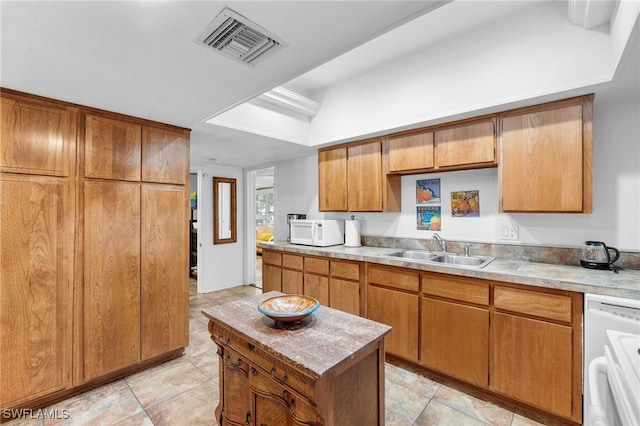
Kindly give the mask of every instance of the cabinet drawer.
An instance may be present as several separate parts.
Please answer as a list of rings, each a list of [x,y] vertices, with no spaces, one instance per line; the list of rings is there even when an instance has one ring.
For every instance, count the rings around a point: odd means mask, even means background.
[[[230,349],[236,353],[252,366],[258,367],[268,374],[272,379],[297,391],[304,396],[312,395],[313,383],[312,378],[289,366],[274,357],[254,344],[246,341],[229,330],[220,326],[220,325],[210,321],[208,327],[213,339],[216,344],[223,346],[225,354]]]
[[[263,250],[262,256],[264,264],[281,265],[282,263],[282,257],[281,253],[265,250]]]
[[[404,270],[380,268],[373,266],[369,266],[367,274],[367,281],[371,284],[377,284],[390,287],[415,292],[419,292],[419,274]]]
[[[328,275],[329,271],[329,260],[323,259],[304,257],[304,266],[305,272],[310,272],[312,273]]]
[[[293,269],[302,270],[303,268],[303,256],[287,254],[282,253],[282,266]]]
[[[360,264],[347,262],[335,261],[331,261],[330,266],[330,272],[332,277],[336,277],[353,280],[359,281],[360,277]]]
[[[455,300],[487,306],[489,303],[489,288],[488,284],[472,279],[450,276],[446,276],[438,274],[434,274],[422,273],[422,293]]]
[[[570,322],[572,310],[571,307],[571,298],[567,295],[560,295],[512,288],[500,287],[497,286],[494,291],[494,306],[498,309],[535,316],[546,318],[559,321]]]

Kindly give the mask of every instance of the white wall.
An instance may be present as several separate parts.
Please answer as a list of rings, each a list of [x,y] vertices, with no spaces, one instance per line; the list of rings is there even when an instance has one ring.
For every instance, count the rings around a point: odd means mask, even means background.
[[[198,198],[198,291],[204,293],[244,284],[243,274],[244,236],[245,231],[243,218],[244,204],[244,186],[243,172],[241,168],[214,165],[199,167],[202,178],[199,185]],[[214,177],[236,178],[237,220],[237,243],[213,245],[213,177]]]
[[[441,178],[442,231],[438,233],[445,239],[470,241],[501,242],[497,229],[505,220],[519,225],[519,241],[514,244],[535,244],[579,247],[585,240],[600,240],[624,250],[640,250],[640,124],[640,103],[637,94],[613,102],[601,103],[596,95],[594,107],[593,214],[498,214],[498,169],[487,169],[405,176],[402,177],[402,211],[398,213],[355,213],[356,218],[361,219],[361,230],[363,235],[430,239],[432,231],[416,231],[415,180],[429,178]],[[306,212],[313,218],[349,218],[352,213],[334,213],[322,214],[318,212],[317,183],[317,155],[302,159],[279,163],[276,180],[281,206],[296,212]],[[463,218],[451,217],[450,204],[450,191],[480,190],[481,217],[475,218]],[[278,232],[278,239],[283,241],[282,234]]]
[[[288,228],[286,222],[286,216],[291,213],[298,214],[305,214],[311,218],[323,218],[324,214],[318,212],[318,186],[317,163],[317,155],[315,155],[295,160],[277,163],[275,179],[275,210],[276,214],[275,237],[276,241],[286,241],[288,234]]]
[[[590,31],[567,21],[567,2],[548,2],[527,12],[431,47],[402,60],[338,84],[312,96],[323,105],[311,123],[311,145],[356,138],[384,131],[433,122],[484,111],[493,111],[498,106],[551,96],[610,81],[614,74],[617,56],[611,54],[611,40],[608,33],[601,31]],[[435,17],[440,13],[446,13],[446,6],[429,14]],[[619,40],[629,33],[619,30]]]

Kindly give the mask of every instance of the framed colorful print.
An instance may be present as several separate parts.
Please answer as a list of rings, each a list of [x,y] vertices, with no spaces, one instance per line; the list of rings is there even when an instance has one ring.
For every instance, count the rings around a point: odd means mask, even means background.
[[[470,190],[468,191],[461,191],[451,192],[451,211],[453,217],[476,217],[480,216],[479,191],[477,190]]]
[[[416,180],[416,204],[439,204],[441,201],[440,182],[440,178],[436,179],[432,179]]]
[[[441,231],[441,206],[417,206],[417,229],[420,230]]]

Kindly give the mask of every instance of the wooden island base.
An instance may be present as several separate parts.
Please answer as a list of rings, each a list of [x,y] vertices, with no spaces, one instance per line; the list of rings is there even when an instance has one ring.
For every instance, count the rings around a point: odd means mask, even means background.
[[[384,397],[384,336],[392,329],[388,326],[323,306],[299,323],[291,324],[276,323],[258,312],[257,305],[264,299],[281,294],[276,292],[269,293],[209,308],[202,311],[209,320],[209,331],[218,348],[220,375],[220,402],[216,410],[216,419],[220,425],[334,425],[338,426],[384,425],[385,416]]]

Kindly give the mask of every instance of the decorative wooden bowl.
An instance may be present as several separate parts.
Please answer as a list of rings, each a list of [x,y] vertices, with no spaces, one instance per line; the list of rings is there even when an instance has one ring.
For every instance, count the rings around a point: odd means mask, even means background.
[[[285,295],[270,298],[262,302],[258,306],[258,310],[265,315],[275,321],[288,322],[296,322],[303,319],[318,309],[320,305],[319,301],[312,297],[301,295]]]

